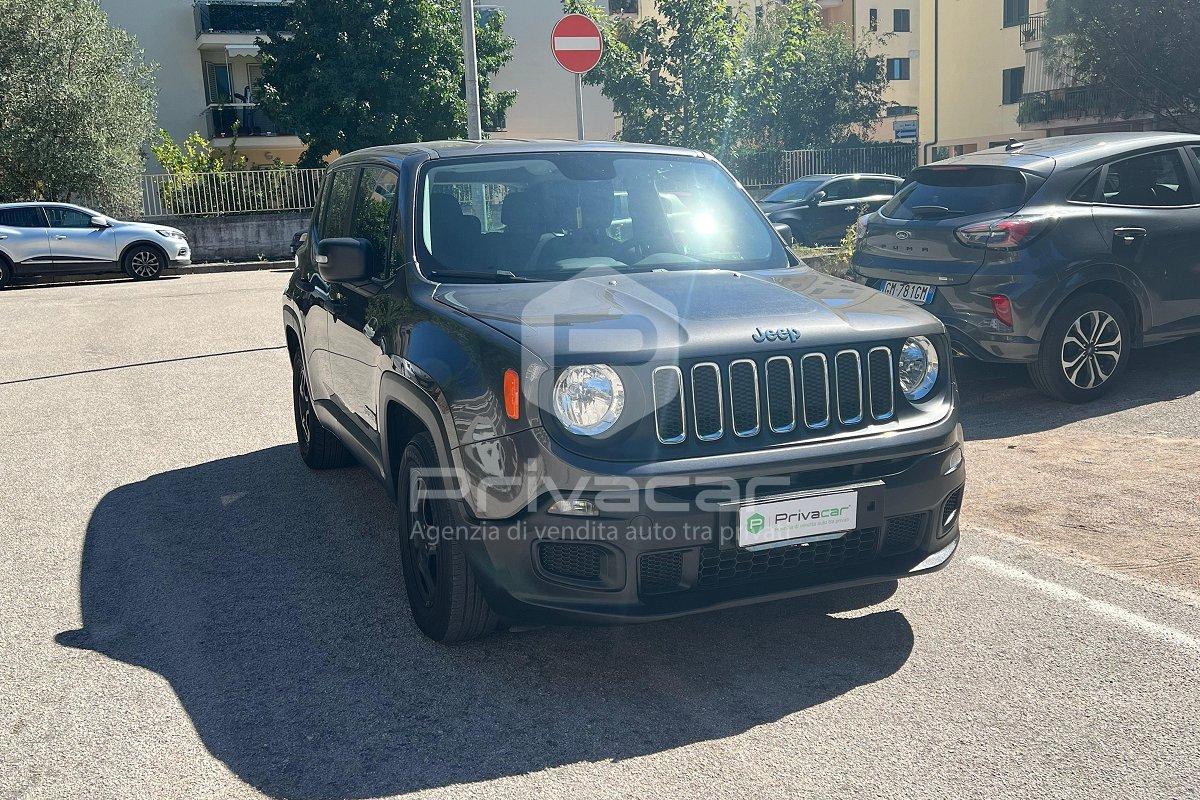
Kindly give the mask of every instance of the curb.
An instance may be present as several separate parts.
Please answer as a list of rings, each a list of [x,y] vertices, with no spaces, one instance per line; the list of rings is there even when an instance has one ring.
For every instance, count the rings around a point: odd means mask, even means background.
[[[294,266],[294,261],[290,260],[277,260],[242,262],[219,262],[196,264],[181,267],[175,266],[165,269],[163,275],[186,275],[284,269],[291,270]]]

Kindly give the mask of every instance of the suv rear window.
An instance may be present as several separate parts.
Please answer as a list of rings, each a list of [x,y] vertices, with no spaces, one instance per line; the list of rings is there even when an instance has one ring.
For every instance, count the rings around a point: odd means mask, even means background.
[[[1000,167],[982,167],[949,166],[921,168],[913,172],[910,182],[880,210],[884,216],[897,220],[931,219],[973,215],[993,212],[1017,210],[1024,202],[1027,185],[1024,175],[1018,170]]]

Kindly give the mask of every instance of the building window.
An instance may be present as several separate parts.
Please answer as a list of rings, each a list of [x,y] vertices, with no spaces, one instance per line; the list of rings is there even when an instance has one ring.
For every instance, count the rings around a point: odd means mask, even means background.
[[[868,29],[873,32],[878,30],[878,8],[870,8],[868,14],[869,22]]]
[[[910,9],[898,8],[893,11],[893,32],[911,32],[911,26]]]
[[[1003,80],[1002,92],[1004,105],[1017,103],[1022,99],[1025,67],[1016,67],[1018,68],[1007,69],[1003,71],[1002,82]]]
[[[638,5],[638,0],[609,0],[608,5],[610,14],[638,14],[639,10]]]
[[[887,61],[887,71],[888,79],[894,81],[910,79],[910,59],[906,58],[889,58]]]
[[[1003,23],[1004,27],[1010,27],[1020,25],[1026,22],[1029,16],[1029,0],[1003,0]]]
[[[222,64],[207,62],[205,74],[206,79],[207,99],[208,104],[220,104],[232,102],[232,87],[229,68],[228,64]]]

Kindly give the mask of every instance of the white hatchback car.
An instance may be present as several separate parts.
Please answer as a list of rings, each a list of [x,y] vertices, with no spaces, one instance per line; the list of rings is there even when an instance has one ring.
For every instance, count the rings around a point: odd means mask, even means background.
[[[133,279],[144,280],[158,277],[168,265],[190,264],[191,250],[183,232],[165,225],[120,221],[83,207],[63,203],[27,202],[0,204],[0,289],[9,284],[14,277],[82,273],[123,272]]]

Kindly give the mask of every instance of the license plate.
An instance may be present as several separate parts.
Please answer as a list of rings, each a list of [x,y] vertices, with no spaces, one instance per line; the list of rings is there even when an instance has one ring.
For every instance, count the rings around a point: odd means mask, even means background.
[[[885,281],[881,289],[884,293],[897,298],[919,304],[927,304],[933,301],[935,293],[935,287],[921,284],[890,281]]]
[[[816,537],[826,538],[855,529],[858,509],[857,492],[852,490],[762,503],[743,505],[738,508],[739,523],[737,542],[739,547],[756,548],[787,541],[808,539]]]

